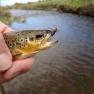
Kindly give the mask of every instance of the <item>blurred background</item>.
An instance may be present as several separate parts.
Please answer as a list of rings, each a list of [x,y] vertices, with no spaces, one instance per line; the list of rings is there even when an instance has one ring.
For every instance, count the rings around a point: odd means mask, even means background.
[[[8,25],[16,31],[18,30],[33,29],[49,29],[55,27],[57,27],[59,32],[55,35],[53,39],[55,39],[59,40],[59,43],[53,47],[47,50],[40,52],[39,53],[35,55],[36,60],[32,68],[28,73],[21,75],[13,80],[2,85],[0,94],[94,94],[94,0],[0,0],[0,20]]]

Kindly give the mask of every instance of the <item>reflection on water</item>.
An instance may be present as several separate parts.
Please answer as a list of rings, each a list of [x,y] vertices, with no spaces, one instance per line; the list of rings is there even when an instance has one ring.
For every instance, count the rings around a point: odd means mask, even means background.
[[[25,23],[19,23],[15,22],[15,21],[11,23],[11,27],[15,29],[15,30],[30,29],[46,29],[56,26],[58,27],[59,31],[56,35],[55,38],[59,40],[59,44],[52,48],[51,48],[48,50],[41,52],[36,55],[36,63],[34,64],[32,69],[31,72],[30,72],[19,77],[7,84],[5,84],[5,90],[7,93],[8,94],[94,94],[94,18],[87,17],[74,15],[70,14],[63,14],[38,11],[38,13],[35,10],[36,16],[34,16],[34,10],[32,16],[32,11],[29,11],[29,18],[28,16]],[[23,14],[27,15],[27,11]],[[16,14],[17,15],[17,11],[14,11]],[[39,13],[43,14],[42,15],[38,14]],[[19,12],[18,10],[18,14],[20,15]]]

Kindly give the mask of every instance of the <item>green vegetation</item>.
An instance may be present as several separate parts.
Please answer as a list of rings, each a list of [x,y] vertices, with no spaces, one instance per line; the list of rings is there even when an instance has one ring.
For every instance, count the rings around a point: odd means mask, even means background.
[[[17,3],[14,5],[7,8],[12,9],[23,9],[27,10],[36,9],[34,10],[38,9],[37,10],[43,9],[45,10],[52,9],[53,8],[52,4],[44,2],[32,3],[30,2],[26,4]]]
[[[5,11],[7,8],[10,9],[18,9],[33,10],[49,10],[63,12],[67,12],[79,14],[91,16],[94,16],[94,0],[40,0],[39,2],[35,3],[28,2],[27,4],[16,3],[16,4],[12,6],[5,8]],[[2,13],[3,14],[6,16],[6,14]],[[2,9],[0,9],[0,10],[4,10]],[[7,18],[9,16],[8,14]]]
[[[0,21],[5,22],[3,23],[9,24],[11,18],[11,14],[9,13],[7,8],[3,7],[0,7]]]
[[[60,5],[66,5],[72,7],[76,7],[77,8],[83,6],[85,6],[89,4],[93,3],[93,0],[66,0],[68,1],[64,0],[46,0],[46,2]]]
[[[61,12],[68,12],[80,14],[92,16],[94,16],[94,0],[66,0],[68,1],[64,0],[46,0],[46,2],[51,3],[57,6],[57,10]]]
[[[68,12],[80,14],[92,16],[94,16],[94,0],[42,0],[37,3],[33,3],[29,2],[30,3],[24,4],[16,3],[16,4],[8,8],[12,9],[10,8],[15,9],[24,9],[29,10],[34,9],[35,11],[35,9],[39,10],[37,9],[46,10],[55,10],[56,12],[56,10],[60,12]]]

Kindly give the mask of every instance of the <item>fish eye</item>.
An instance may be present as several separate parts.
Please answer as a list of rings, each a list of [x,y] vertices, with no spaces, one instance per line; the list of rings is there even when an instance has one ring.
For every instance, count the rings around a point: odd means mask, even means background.
[[[36,34],[36,39],[39,39],[43,37],[43,35],[41,34],[37,35]]]
[[[10,42],[9,46],[12,47],[12,44]]]

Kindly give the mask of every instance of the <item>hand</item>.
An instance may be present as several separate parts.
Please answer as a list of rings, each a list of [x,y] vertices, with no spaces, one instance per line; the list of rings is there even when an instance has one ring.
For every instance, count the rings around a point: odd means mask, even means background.
[[[0,23],[0,83],[3,83],[10,80],[15,77],[19,75],[20,74],[24,73],[30,70],[32,65],[34,61],[34,58],[33,57],[21,60],[13,61],[12,62],[12,57],[10,52],[5,42],[2,34],[4,32],[8,32],[13,30],[1,22]]]

